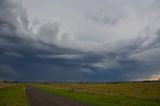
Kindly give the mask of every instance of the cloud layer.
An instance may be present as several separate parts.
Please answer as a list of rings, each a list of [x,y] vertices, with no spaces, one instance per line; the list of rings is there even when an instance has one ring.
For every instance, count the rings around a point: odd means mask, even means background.
[[[72,11],[66,15],[66,20],[55,14],[55,17],[60,17],[59,20],[54,20],[54,21],[43,19],[33,19],[28,17],[27,9],[30,10],[30,8],[25,8],[19,0],[2,0],[0,6],[0,79],[9,79],[27,81],[39,80],[60,81],[117,81],[140,80],[147,79],[160,74],[160,25],[158,24],[160,21],[159,4],[160,4],[158,0],[148,0],[145,5],[140,1],[122,0],[121,2],[116,0],[99,2],[97,8],[92,8],[96,5],[97,1],[87,0],[86,6],[84,10],[80,6],[68,8],[78,11]],[[61,11],[57,8],[60,14],[66,11],[64,5],[68,6],[64,0],[63,2],[56,2],[63,7]],[[73,22],[67,21],[70,17],[69,15],[73,16]],[[80,5],[84,5],[84,2],[79,2]],[[43,1],[39,1],[40,5]],[[106,9],[105,5],[109,5]],[[72,4],[76,3],[74,0]],[[88,5],[90,9],[87,9]],[[76,13],[78,17],[75,17]]]

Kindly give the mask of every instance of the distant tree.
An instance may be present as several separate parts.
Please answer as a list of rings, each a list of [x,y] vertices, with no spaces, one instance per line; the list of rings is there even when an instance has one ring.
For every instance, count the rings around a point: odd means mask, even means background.
[[[4,80],[1,82],[8,83],[10,82],[8,80]]]
[[[20,83],[17,81],[13,81],[13,83]]]

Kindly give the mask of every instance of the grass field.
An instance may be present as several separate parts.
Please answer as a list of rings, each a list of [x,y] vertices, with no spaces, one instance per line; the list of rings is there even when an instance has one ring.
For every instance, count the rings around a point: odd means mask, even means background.
[[[12,85],[11,83],[10,87],[8,84],[9,87],[6,87],[0,88],[0,106],[28,106],[27,99],[25,96],[25,92],[23,88],[24,88],[24,85],[20,84]]]
[[[0,82],[0,88],[3,88],[15,85],[14,83],[5,83],[1,81]]]
[[[60,95],[66,97],[66,98],[78,101],[83,102],[91,106],[160,106],[160,82],[130,82],[126,83],[45,83],[40,83],[42,84],[34,83],[30,84],[30,85],[43,91],[46,92],[53,94]],[[0,106],[28,106],[28,99],[25,95],[25,91],[24,88],[25,84],[17,83],[18,84],[12,83],[0,83]]]
[[[46,92],[52,93],[54,94],[63,96],[67,98],[72,99],[79,101],[84,102],[92,106],[160,106],[160,82],[137,82],[135,83],[118,83],[114,84],[96,83],[91,83],[87,84],[87,83],[82,84],[74,83],[60,83],[48,84],[44,85],[44,84],[37,85],[33,85],[33,86]]]

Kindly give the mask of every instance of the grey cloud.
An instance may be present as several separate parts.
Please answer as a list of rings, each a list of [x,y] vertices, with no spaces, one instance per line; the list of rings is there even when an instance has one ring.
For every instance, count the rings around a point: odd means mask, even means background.
[[[17,73],[16,70],[10,66],[4,64],[0,64],[0,72],[1,74],[0,77],[4,77],[5,75],[8,75],[10,76],[13,77],[13,76],[16,76],[17,77],[17,76],[21,76]],[[4,75],[4,76],[3,75]]]
[[[18,53],[12,52],[5,52],[4,54],[8,56],[20,58],[23,58],[23,55]]]
[[[87,20],[90,20],[96,23],[104,24],[113,25],[120,23],[118,22],[120,21],[127,17],[127,16],[126,12],[122,10],[123,11],[112,11],[112,13],[108,12],[110,11],[106,9],[101,10],[103,11],[99,11],[95,13],[90,14],[92,13],[88,13],[86,16]]]
[[[42,25],[37,29],[37,33],[31,32],[27,29],[28,27],[27,20],[27,16],[22,14],[17,11],[16,13],[17,15],[12,14],[12,8],[8,8],[7,12],[11,15],[14,15],[9,18],[14,18],[12,19],[5,19],[1,20],[0,27],[1,32],[0,33],[1,40],[0,53],[0,63],[11,65],[13,66],[13,68],[4,66],[0,68],[1,72],[6,74],[1,76],[8,78],[8,77],[12,77],[11,76],[5,73],[12,73],[13,75],[15,69],[23,75],[14,77],[16,79],[26,80],[27,79],[33,80],[37,74],[37,79],[41,78],[44,79],[56,77],[55,78],[51,80],[56,80],[59,76],[59,80],[63,79],[62,77],[64,76],[64,81],[66,77],[67,80],[73,79],[73,80],[78,78],[79,80],[83,78],[81,71],[80,73],[81,66],[79,66],[73,70],[73,66],[78,64],[73,62],[75,58],[80,58],[79,54],[80,52],[76,50],[73,50],[69,48],[64,48],[58,45],[58,39],[59,27],[60,27],[58,23],[42,23]],[[56,61],[47,59],[40,59],[41,58],[35,57],[40,53],[46,56],[48,54],[52,54],[56,59]],[[58,59],[61,58],[65,60],[67,59],[71,59],[72,60],[71,64],[61,60]],[[9,1],[4,1],[5,8],[9,7]],[[70,76],[71,75],[66,73],[76,74],[74,78]],[[14,6],[13,7],[13,9],[17,9],[17,5],[10,4]],[[39,75],[33,70],[35,69],[39,70]],[[23,21],[23,18],[18,18],[20,14],[21,17],[25,17]],[[24,57],[17,59],[12,57]],[[48,64],[55,64],[54,66],[52,65],[45,65]],[[11,24],[13,23],[9,21],[14,21],[15,23]],[[63,71],[67,69],[68,70],[67,72]],[[46,70],[48,71],[43,71],[42,69]],[[21,26],[25,28],[18,27]],[[41,64],[40,66],[36,64]],[[65,64],[69,65],[71,66],[65,66],[67,65]],[[27,68],[30,67],[30,69]],[[48,76],[51,75],[53,76]],[[80,76],[79,78],[77,77]]]
[[[2,77],[10,77],[11,74],[15,75],[17,80],[50,80],[54,81],[87,80],[93,80],[91,81],[100,80],[129,80],[149,76],[154,74],[159,73],[160,65],[157,59],[160,55],[155,53],[157,51],[159,54],[160,40],[160,32],[158,27],[156,28],[149,27],[150,32],[146,29],[142,30],[142,31],[145,36],[141,36],[140,33],[137,33],[137,37],[125,40],[105,44],[101,44],[90,41],[81,41],[73,37],[68,32],[64,33],[61,28],[62,27],[60,22],[49,22],[45,21],[41,22],[38,22],[37,26],[32,26],[29,29],[29,22],[27,18],[26,10],[16,1],[12,2],[8,0],[3,0],[1,4],[0,11],[0,73],[4,73]],[[105,11],[100,14],[94,18],[98,18],[98,22],[106,24],[116,24],[122,19],[126,17],[122,10],[122,15],[115,13],[108,13]],[[143,58],[152,58],[148,60],[148,61]],[[10,17],[6,18],[8,13]],[[21,76],[17,76],[19,72]],[[152,49],[157,49],[155,51]],[[150,51],[149,53],[146,51]]]
[[[28,21],[26,13],[26,10],[25,10],[20,2],[20,1],[15,0],[9,1],[11,0],[1,0],[0,13],[0,21],[11,24],[12,26],[16,27],[14,28],[20,27],[18,28],[23,27],[27,29],[28,25]],[[19,17],[19,21],[18,19]]]
[[[53,59],[53,58],[66,59],[82,59],[83,57],[83,55],[81,54],[66,54],[58,55],[54,54],[52,55],[38,55],[38,57],[43,58]]]
[[[52,23],[54,24],[50,23],[44,23],[46,24],[42,24],[42,26],[40,26],[37,32],[38,37],[39,35],[40,40],[44,41],[44,42],[52,44],[53,43],[58,43],[58,38],[59,28],[59,26],[60,28],[59,23]]]
[[[108,49],[116,54],[116,55],[125,56],[142,52],[155,48],[159,48],[160,45],[159,40],[160,42],[159,36],[160,38],[159,29],[154,30],[150,31],[148,31],[148,28],[146,28],[144,29],[140,32],[136,33],[135,37],[130,39],[124,40],[122,40],[118,42],[113,42],[110,44],[108,43],[104,45],[107,45],[105,46],[110,45],[110,47]]]
[[[111,47],[110,49],[112,55],[106,54],[108,53],[101,54],[102,58],[101,58],[97,61],[96,61],[92,64],[90,64],[92,68],[100,71],[106,71],[106,73],[111,73],[107,71],[113,71],[114,74],[115,69],[117,73],[121,73],[123,77],[131,80],[135,80],[139,78],[143,79],[152,75],[160,73],[159,72],[160,66],[158,57],[159,58],[160,57],[159,52],[160,43],[159,36],[159,30],[151,31],[149,34],[146,30],[146,29],[142,32],[146,35],[144,36],[138,36],[134,38],[128,40],[124,40],[112,45],[110,43]],[[111,46],[115,45],[115,47],[113,47]],[[141,33],[136,33],[139,34]]]

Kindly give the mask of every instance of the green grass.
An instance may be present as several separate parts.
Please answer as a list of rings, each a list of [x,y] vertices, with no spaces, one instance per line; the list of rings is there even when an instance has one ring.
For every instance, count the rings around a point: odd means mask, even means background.
[[[157,92],[158,92],[157,87],[154,86],[158,86],[159,87],[158,83],[144,83],[146,84],[141,83],[133,84],[127,83],[123,83],[121,84],[58,84],[40,85],[32,85],[35,87],[43,91],[54,94],[63,96],[69,99],[75,100],[83,102],[92,106],[160,106],[160,104],[159,97],[156,96],[160,96],[154,93]],[[131,92],[130,90],[131,87],[138,90],[134,96],[129,96],[127,95]],[[104,88],[109,89],[112,95],[108,94]],[[141,89],[144,88],[144,85],[146,89],[149,89],[149,90],[148,90]],[[124,88],[126,92],[125,92],[121,89]],[[152,89],[152,91],[150,91],[150,89],[151,87]],[[98,90],[99,93],[95,92]],[[146,95],[149,94],[149,96]],[[119,93],[120,91],[120,95]],[[79,89],[80,88],[82,89]]]
[[[103,95],[116,96],[123,96],[139,98],[145,99],[154,100],[160,101],[160,82],[137,82],[135,83],[111,83],[107,84],[103,83],[85,83],[81,84],[77,83],[61,83],[47,84],[47,86],[56,89],[60,89],[68,91],[76,92],[87,93]]]
[[[4,88],[1,88],[0,91],[0,106],[28,106],[27,99],[25,96],[25,92],[23,88],[25,86],[21,84],[18,84],[16,85]]]
[[[60,95],[72,100],[81,101],[79,102],[85,103],[92,106],[160,106],[160,82],[138,82],[134,83],[118,83],[114,84],[96,83],[85,83],[81,84],[77,83],[60,83],[40,84],[31,84],[32,86],[45,92],[52,93],[50,94]],[[28,99],[25,95],[24,86],[24,84],[7,84],[3,83],[3,86],[1,83],[0,94],[0,106],[28,106]]]

